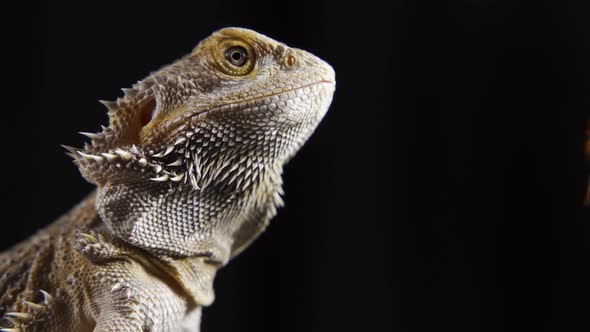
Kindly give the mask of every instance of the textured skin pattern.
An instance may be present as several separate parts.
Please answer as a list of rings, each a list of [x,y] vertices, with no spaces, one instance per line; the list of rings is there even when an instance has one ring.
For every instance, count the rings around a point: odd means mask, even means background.
[[[214,299],[212,284],[216,271],[245,248],[262,232],[281,205],[282,168],[312,133],[329,107],[335,87],[334,71],[328,64],[307,52],[290,47],[250,30],[230,28],[218,31],[197,45],[191,54],[152,74],[129,89],[116,102],[103,102],[109,111],[110,124],[99,133],[85,133],[91,140],[83,149],[67,148],[85,179],[97,185],[97,190],[71,211],[33,237],[0,255],[0,310],[2,331],[198,331],[202,306],[211,305]]]

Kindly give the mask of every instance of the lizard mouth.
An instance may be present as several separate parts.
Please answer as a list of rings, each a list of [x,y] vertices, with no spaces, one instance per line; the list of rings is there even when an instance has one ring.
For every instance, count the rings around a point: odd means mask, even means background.
[[[322,85],[334,85],[334,81],[327,79],[320,79],[320,80],[275,92],[242,100],[238,102],[230,102],[211,105],[207,108],[198,110],[181,117],[169,126],[173,128],[170,133],[164,141],[173,141],[186,132],[187,127],[191,127],[198,119],[211,113],[222,112],[231,110],[235,110],[246,104],[286,94],[291,92]]]
[[[326,79],[323,79],[310,83],[286,89],[279,92],[272,93],[243,100],[239,102],[233,103],[224,103],[212,106],[204,110],[200,110],[192,113],[190,117],[191,118],[217,110],[224,107],[233,106],[237,106],[245,104],[251,102],[284,94],[292,91],[296,91],[310,87],[323,84],[334,84],[334,82],[330,80]]]
[[[208,107],[194,111],[181,110],[188,114],[177,116],[167,125],[169,134],[164,137],[160,138],[153,148],[158,149],[157,145],[167,147],[180,137],[184,135],[197,123],[199,119],[211,113],[223,112],[238,109],[244,105],[258,101],[286,94],[290,92],[296,91],[321,85],[334,85],[334,81],[329,79],[320,79],[309,83],[285,89],[280,91],[253,97],[235,102],[228,102],[209,105]],[[152,122],[153,118],[157,116],[158,110],[158,103],[153,95],[146,98],[139,107],[141,118],[141,126],[147,126]],[[169,141],[169,144],[164,143]]]

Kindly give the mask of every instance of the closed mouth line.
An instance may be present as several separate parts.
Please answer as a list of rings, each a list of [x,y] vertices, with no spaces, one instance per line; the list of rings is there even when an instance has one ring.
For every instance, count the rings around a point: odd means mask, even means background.
[[[225,106],[234,105],[241,105],[253,101],[271,97],[294,91],[302,89],[308,87],[321,84],[332,84],[334,81],[323,79],[321,80],[296,87],[287,89],[282,91],[261,96],[248,99],[235,103],[227,103],[213,106],[205,110],[200,111],[195,113],[191,115],[191,118],[199,115],[207,113]]]

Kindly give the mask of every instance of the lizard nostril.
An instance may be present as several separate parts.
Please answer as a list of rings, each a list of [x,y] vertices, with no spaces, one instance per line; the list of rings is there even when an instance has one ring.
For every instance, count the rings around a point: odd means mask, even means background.
[[[292,67],[297,63],[297,59],[293,55],[289,54],[286,58],[286,64],[288,67]]]
[[[152,119],[155,113],[156,108],[157,104],[155,98],[153,97],[149,97],[148,100],[144,101],[140,106],[139,110],[140,114],[140,118],[141,126],[144,126],[148,124]]]

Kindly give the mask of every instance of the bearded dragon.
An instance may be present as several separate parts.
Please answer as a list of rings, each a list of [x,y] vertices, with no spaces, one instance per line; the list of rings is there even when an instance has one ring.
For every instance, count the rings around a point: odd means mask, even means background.
[[[84,178],[98,188],[69,212],[27,240],[0,254],[0,331],[199,331],[202,306],[209,306],[214,300],[212,284],[216,271],[248,246],[266,227],[281,205],[282,168],[313,132],[330,105],[335,88],[335,74],[330,65],[310,53],[294,48],[247,29],[227,28],[216,32],[199,43],[190,54],[155,72],[128,89],[123,89],[124,95],[113,102],[101,102],[108,108],[109,126],[98,133],[82,133],[91,139],[82,149],[66,147]]]

